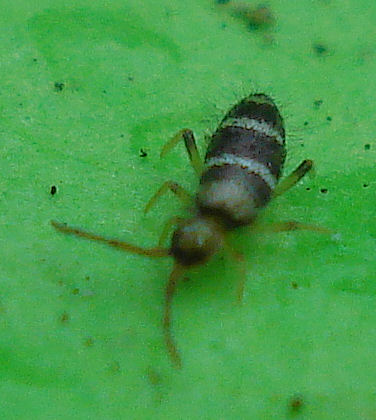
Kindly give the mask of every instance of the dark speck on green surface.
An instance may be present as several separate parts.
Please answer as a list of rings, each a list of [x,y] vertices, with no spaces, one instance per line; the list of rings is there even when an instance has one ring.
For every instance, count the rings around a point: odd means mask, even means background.
[[[313,50],[316,55],[321,56],[326,55],[328,52],[328,50],[326,46],[320,43],[314,43],[312,47],[313,47]]]
[[[139,154],[139,156],[143,158],[148,156],[148,153],[141,148]]]
[[[302,395],[298,394],[293,396],[292,396],[289,401],[288,407],[289,411],[290,416],[294,416],[300,413],[302,410],[304,406],[304,401]]]
[[[313,104],[315,109],[319,109],[323,102],[323,100],[319,99],[321,100],[315,100]]]
[[[365,144],[364,147],[365,150],[370,150],[371,146],[370,144]]]
[[[154,386],[159,385],[161,382],[161,377],[159,373],[152,367],[149,367],[147,370],[147,377],[149,382]]]
[[[110,362],[107,366],[109,372],[113,374],[119,373],[121,369],[120,363],[117,361],[112,361],[114,362]]]
[[[64,89],[65,85],[64,83],[60,82],[55,82],[54,84],[54,88],[56,92],[60,92]]]
[[[61,314],[60,319],[60,320],[62,323],[66,323],[68,322],[70,317],[69,318],[69,314],[65,311]]]
[[[91,337],[89,337],[85,339],[84,344],[84,345],[88,347],[92,347],[94,344],[94,339]]]

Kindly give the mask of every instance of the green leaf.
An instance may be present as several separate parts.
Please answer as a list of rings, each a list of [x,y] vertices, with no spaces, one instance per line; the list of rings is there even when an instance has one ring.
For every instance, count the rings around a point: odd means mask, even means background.
[[[276,23],[264,29],[251,30],[224,5],[209,1],[171,2],[167,1],[53,2],[42,0],[34,4],[26,1],[4,2],[1,20],[1,137],[0,218],[1,222],[0,329],[1,414],[3,419],[153,419],[277,419],[297,417],[311,419],[372,419],[375,415],[376,280],[375,245],[375,102],[374,3],[366,1],[269,2]],[[262,218],[267,222],[296,220],[328,227],[337,232],[334,236],[303,232],[252,235],[244,229],[232,236],[233,243],[246,254],[248,282],[242,307],[234,305],[236,285],[239,278],[235,261],[220,256],[188,275],[189,281],[181,283],[174,302],[174,333],[184,362],[181,371],[172,369],[163,341],[161,325],[165,284],[171,269],[171,260],[150,260],[58,233],[49,225],[52,219],[143,246],[154,246],[164,221],[172,216],[188,214],[169,194],[145,217],[143,206],[164,180],[171,179],[194,191],[198,183],[181,144],[161,162],[158,151],[180,128],[193,128],[203,153],[207,137],[230,106],[255,90],[274,96],[285,119],[288,136],[287,174],[306,158],[315,160],[316,176],[304,180],[269,206]]]

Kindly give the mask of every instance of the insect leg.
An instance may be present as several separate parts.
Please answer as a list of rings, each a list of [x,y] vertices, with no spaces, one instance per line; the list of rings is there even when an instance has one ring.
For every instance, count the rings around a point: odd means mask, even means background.
[[[186,191],[183,187],[176,183],[172,181],[165,181],[162,185],[151,198],[145,207],[144,212],[145,214],[149,211],[159,198],[163,195],[169,190],[176,194],[181,201],[185,204],[189,204],[191,202],[192,198],[189,192]]]
[[[171,308],[173,296],[174,296],[178,280],[181,276],[184,271],[181,266],[175,264],[173,268],[166,286],[165,293],[165,303],[163,323],[163,328],[166,346],[170,357],[173,364],[175,368],[181,368],[181,359],[176,345],[171,332]]]
[[[235,250],[231,245],[226,242],[225,245],[225,250],[236,260],[240,274],[237,286],[236,295],[236,303],[241,304],[243,299],[246,280],[246,269],[244,255],[241,253]]]
[[[240,274],[240,276],[238,282],[236,294],[238,304],[241,304],[243,300],[245,286],[246,280],[246,272],[244,255],[237,252],[235,256],[238,263]]]
[[[158,247],[152,248],[144,248],[140,247],[115,239],[108,239],[98,235],[88,232],[84,231],[80,229],[71,227],[65,224],[54,221],[51,221],[52,226],[57,230],[61,232],[66,234],[70,234],[90,240],[92,240],[104,243],[112,247],[120,249],[124,251],[140,255],[151,257],[164,257],[169,256],[169,251],[170,250]]]
[[[177,224],[183,220],[183,218],[174,216],[168,219],[165,223],[159,238],[158,246],[163,247],[163,244],[166,240],[170,230],[173,226]]]
[[[160,156],[164,157],[179,141],[184,140],[185,145],[191,164],[198,176],[201,176],[203,164],[200,156],[192,130],[188,129],[182,129],[163,146]]]
[[[291,188],[302,178],[313,168],[313,160],[304,160],[295,170],[281,181],[275,188],[273,193],[273,197],[276,197],[282,194]]]
[[[253,231],[256,233],[281,232],[301,230],[313,231],[314,232],[328,234],[334,234],[335,232],[330,229],[323,227],[310,224],[303,223],[295,221],[288,221],[286,222],[278,222],[268,225],[264,225],[255,227]]]

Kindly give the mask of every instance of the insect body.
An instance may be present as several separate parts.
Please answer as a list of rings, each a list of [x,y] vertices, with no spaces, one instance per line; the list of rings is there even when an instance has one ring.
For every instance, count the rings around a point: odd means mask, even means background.
[[[254,94],[244,99],[230,109],[213,135],[203,164],[200,157],[192,130],[183,129],[164,146],[160,155],[164,155],[182,139],[184,140],[192,165],[201,179],[197,195],[192,196],[182,187],[171,181],[166,181],[149,202],[145,210],[149,210],[160,196],[169,190],[173,192],[185,203],[194,203],[195,212],[191,218],[185,219],[175,217],[169,220],[161,236],[160,245],[155,248],[143,248],[121,241],[109,239],[52,221],[52,225],[62,232],[98,241],[129,252],[152,257],[173,256],[174,266],[166,286],[164,319],[163,323],[166,345],[174,365],[180,368],[181,360],[171,333],[171,304],[178,280],[186,270],[193,266],[205,263],[212,256],[222,248],[230,251],[240,263],[244,260],[227,242],[226,233],[240,226],[248,225],[252,226],[259,212],[271,198],[277,196],[291,187],[311,169],[312,161],[306,160],[277,186],[285,159],[285,132],[282,118],[273,100],[265,94]],[[327,232],[326,229],[296,222],[283,222],[272,226],[270,231],[283,231],[301,229]],[[176,225],[169,248],[163,248],[162,243],[171,225]],[[245,276],[239,282],[238,299],[242,298]]]
[[[185,222],[174,234],[171,251],[174,257],[181,265],[190,265],[204,262],[222,243],[221,234],[238,226],[250,224],[254,221],[260,208],[264,207],[271,197],[272,192],[280,176],[285,157],[285,134],[282,119],[277,108],[271,99],[265,95],[257,94],[243,100],[229,111],[212,137],[205,159],[205,163],[196,200],[198,215],[192,219]],[[200,250],[199,242],[203,244]],[[191,232],[195,232],[194,238]],[[199,236],[196,232],[202,232]]]

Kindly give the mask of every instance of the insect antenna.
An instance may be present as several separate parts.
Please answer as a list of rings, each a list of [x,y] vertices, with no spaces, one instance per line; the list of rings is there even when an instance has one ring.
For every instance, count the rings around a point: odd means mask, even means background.
[[[172,362],[175,368],[180,369],[182,364],[180,356],[176,345],[171,332],[171,310],[172,300],[175,293],[177,284],[179,279],[185,271],[183,267],[177,264],[175,264],[172,270],[166,286],[165,293],[165,303],[163,325],[164,334],[166,346]]]
[[[104,243],[112,247],[117,248],[130,253],[146,256],[154,258],[162,257],[166,257],[170,255],[169,249],[159,247],[151,248],[144,248],[140,247],[115,239],[111,239],[105,238],[99,235],[88,232],[82,230],[77,228],[71,227],[63,223],[60,223],[52,220],[51,223],[52,226],[59,231],[66,234],[70,234],[90,240],[92,240]]]

